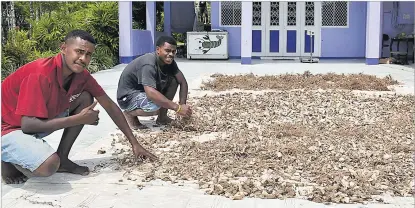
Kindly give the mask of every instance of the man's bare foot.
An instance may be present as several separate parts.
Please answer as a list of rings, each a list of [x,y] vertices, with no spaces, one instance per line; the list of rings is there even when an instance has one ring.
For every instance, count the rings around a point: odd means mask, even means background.
[[[170,118],[171,117],[165,116],[163,117],[158,117],[156,121],[156,124],[161,125],[165,125],[169,124],[174,120]]]
[[[84,176],[89,174],[89,168],[85,166],[81,166],[75,163],[68,159],[62,159],[61,157],[61,161],[60,166],[57,172],[64,172],[71,173],[75,174],[84,175]]]
[[[124,115],[131,129],[135,130],[139,130],[148,129],[148,127],[140,123],[137,117],[136,116],[132,116],[127,113],[128,112],[123,112]]]
[[[26,176],[21,172],[13,165],[11,163],[7,163],[2,161],[2,165],[1,166],[2,170],[1,173],[3,181],[7,184],[19,184],[23,183],[27,181],[28,177]]]

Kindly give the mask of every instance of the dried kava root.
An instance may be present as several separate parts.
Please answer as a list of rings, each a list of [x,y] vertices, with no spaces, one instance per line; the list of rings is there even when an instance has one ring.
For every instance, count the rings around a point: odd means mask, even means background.
[[[215,74],[211,76],[213,80],[206,81],[202,83],[202,89],[218,91],[229,90],[235,88],[249,90],[261,90],[268,89],[281,90],[304,89],[338,89],[357,90],[380,91],[389,91],[388,86],[400,84],[389,75],[383,78],[379,78],[373,75],[359,74],[347,74],[349,75],[332,73],[322,74],[316,74],[314,75],[308,71],[307,71],[302,74],[288,74],[260,76],[257,76],[253,74],[233,75],[229,75]]]
[[[145,132],[137,136],[146,147],[160,150],[157,154],[160,160],[151,164],[132,160],[130,150],[117,149],[116,158],[124,169],[143,171],[147,180],[159,179],[176,183],[182,180],[198,181],[199,187],[209,194],[220,195],[237,200],[245,197],[274,198],[300,197],[317,202],[350,203],[360,203],[372,200],[374,195],[389,193],[396,196],[410,196],[413,184],[413,134],[414,97],[388,94],[380,95],[355,94],[349,91],[331,90],[289,90],[277,92],[265,92],[253,93],[239,92],[189,99],[189,103],[193,106],[194,116],[189,119],[177,118],[173,124],[160,132]],[[113,142],[127,144],[126,139],[119,135]]]

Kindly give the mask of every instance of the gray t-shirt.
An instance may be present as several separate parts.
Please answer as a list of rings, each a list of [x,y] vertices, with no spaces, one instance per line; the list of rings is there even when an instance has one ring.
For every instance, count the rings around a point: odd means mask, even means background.
[[[169,77],[173,77],[180,71],[175,61],[168,65],[159,66],[155,52],[151,53],[148,53],[139,57],[138,57],[126,66],[121,75],[119,80],[117,92],[117,100],[120,106],[127,105],[127,104],[131,98],[144,91],[144,86],[150,86],[160,91],[164,88],[167,81]]]

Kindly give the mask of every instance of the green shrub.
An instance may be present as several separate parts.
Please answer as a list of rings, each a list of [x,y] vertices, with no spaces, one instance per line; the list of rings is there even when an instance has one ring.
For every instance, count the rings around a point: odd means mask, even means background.
[[[7,42],[3,46],[1,51],[2,59],[2,80],[17,69],[23,65],[39,58],[49,57],[57,54],[66,34],[72,30],[77,29],[82,29],[91,33],[98,43],[90,64],[89,69],[91,73],[110,68],[118,63],[119,49],[118,2],[33,2],[34,9],[42,8],[43,12],[38,16],[38,20],[34,19],[30,19],[30,14],[29,3],[25,2],[20,2],[18,6],[19,17],[25,17],[24,25],[32,25],[31,30],[27,27],[19,27],[28,29],[10,30],[7,34]]]
[[[28,39],[28,32],[23,30],[10,30],[8,33],[8,39],[6,43],[2,48],[2,79],[6,77],[11,73],[12,73],[18,68],[26,63],[31,61],[29,57],[31,57],[36,45],[36,41]]]
[[[86,20],[82,27],[92,34],[99,44],[104,45],[109,48],[111,52],[114,56],[118,56],[119,50],[119,27],[118,6],[118,2],[98,2],[89,4],[84,14]]]
[[[95,52],[92,57],[90,64],[88,67],[89,72],[92,73],[110,68],[110,67],[114,66],[114,58],[109,47],[105,45],[97,45]]]

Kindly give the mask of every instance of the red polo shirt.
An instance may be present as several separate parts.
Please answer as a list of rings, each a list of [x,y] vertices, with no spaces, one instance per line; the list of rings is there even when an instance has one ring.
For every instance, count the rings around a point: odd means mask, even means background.
[[[2,123],[1,127],[2,131],[1,136],[21,128],[21,120],[22,116],[29,116],[41,118],[52,119],[69,108],[69,100],[71,96],[86,91],[90,93],[93,97],[98,97],[106,94],[102,88],[90,74],[86,69],[81,73],[73,75],[72,82],[68,91],[63,88],[62,61],[62,57],[60,53],[57,56],[53,57],[39,59],[29,63],[21,67],[15,72],[9,76],[2,82],[1,87],[2,103],[1,107]]]

